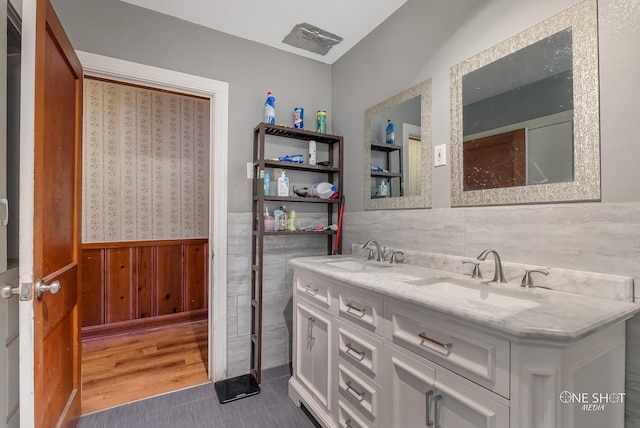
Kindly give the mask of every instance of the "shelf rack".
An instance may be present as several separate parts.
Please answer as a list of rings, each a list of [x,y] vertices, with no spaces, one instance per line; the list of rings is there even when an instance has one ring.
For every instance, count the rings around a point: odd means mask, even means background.
[[[263,190],[263,180],[265,168],[279,169],[326,174],[328,182],[335,184],[342,195],[343,188],[343,137],[334,135],[318,133],[304,130],[261,123],[254,128],[253,143],[253,162],[254,171],[252,213],[251,306],[251,374],[261,384],[263,289],[264,261],[264,238],[268,236],[313,236],[324,237],[327,242],[327,255],[332,253],[336,232],[332,231],[311,232],[283,231],[265,231],[263,217],[265,202],[316,204],[327,205],[327,224],[332,224],[337,213],[339,201],[335,199],[265,196]],[[265,159],[265,148],[268,143],[267,137],[277,137],[303,141],[315,141],[317,145],[323,144],[328,145],[328,166],[291,163]],[[338,242],[338,248],[341,253],[341,242]]]

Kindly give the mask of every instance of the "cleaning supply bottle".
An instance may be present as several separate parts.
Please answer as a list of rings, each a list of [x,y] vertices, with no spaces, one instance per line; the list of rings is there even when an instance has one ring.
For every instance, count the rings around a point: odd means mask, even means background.
[[[289,195],[289,180],[290,179],[285,176],[285,171],[283,171],[278,179],[278,190],[277,195],[280,197],[288,197]]]
[[[289,213],[289,226],[288,230],[296,232],[294,231],[298,230],[296,228],[296,212],[295,210],[291,210]]]
[[[388,118],[388,123],[386,127],[386,144],[394,145],[395,143],[395,130],[394,123],[389,119]]]
[[[318,197],[322,199],[329,199],[337,191],[336,187],[332,184],[328,182],[319,182],[321,183],[316,183],[312,185],[310,192],[312,195]]]
[[[270,91],[269,93],[268,91],[266,100],[264,106],[264,122],[268,124],[276,124],[275,117],[275,98]]]
[[[274,231],[275,229],[274,217],[272,217],[269,213],[268,207],[265,206],[264,221],[264,230],[268,232],[270,231]]]
[[[269,196],[270,192],[270,175],[268,171],[264,171],[263,188],[263,193],[265,196]]]
[[[285,206],[281,206],[280,209],[281,213],[279,217],[278,225],[277,226],[277,230],[282,231],[284,231],[288,229],[289,222],[288,221],[288,214]]]

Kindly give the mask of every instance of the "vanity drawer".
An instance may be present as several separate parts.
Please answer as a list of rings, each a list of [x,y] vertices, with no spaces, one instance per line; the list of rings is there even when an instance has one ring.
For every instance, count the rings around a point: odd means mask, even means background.
[[[381,319],[383,312],[383,299],[350,289],[340,289],[338,292],[338,314],[341,319],[348,321],[375,333],[382,335],[381,324]]]
[[[375,426],[367,421],[359,412],[353,409],[348,403],[341,399],[338,399],[338,426],[341,428],[374,428]]]
[[[381,384],[382,371],[380,366],[381,362],[382,345],[381,341],[363,333],[352,327],[342,322],[337,321],[338,350],[342,360],[346,361],[361,371],[375,381]]]
[[[391,322],[390,341],[421,356],[433,361],[474,382],[509,399],[510,342],[429,314],[422,309],[387,302],[386,311]]]
[[[364,416],[368,422],[375,424],[378,414],[378,403],[381,392],[381,387],[369,380],[357,374],[342,364],[338,364],[338,380],[339,398],[348,402]]]
[[[297,276],[295,279],[295,285],[298,295],[303,297],[323,308],[327,309],[331,309],[331,287],[329,282],[318,278],[308,277],[310,278]]]

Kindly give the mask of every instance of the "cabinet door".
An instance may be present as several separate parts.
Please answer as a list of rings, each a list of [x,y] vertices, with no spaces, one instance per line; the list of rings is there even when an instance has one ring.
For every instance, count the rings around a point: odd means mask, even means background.
[[[331,384],[330,379],[331,355],[330,336],[330,320],[319,310],[298,301],[296,305],[296,376],[313,394],[325,408],[330,409],[329,393]]]
[[[435,373],[434,369],[390,348],[386,348],[386,358],[387,362],[386,367],[390,368],[390,377],[385,388],[386,399],[384,405],[391,406],[390,412],[392,421],[388,426],[399,427],[434,427],[434,401],[436,394],[435,385]]]
[[[436,395],[434,399],[434,409],[435,426],[441,428],[509,428],[509,408],[495,401],[487,395],[489,391],[481,392],[476,385],[441,368],[436,375]]]

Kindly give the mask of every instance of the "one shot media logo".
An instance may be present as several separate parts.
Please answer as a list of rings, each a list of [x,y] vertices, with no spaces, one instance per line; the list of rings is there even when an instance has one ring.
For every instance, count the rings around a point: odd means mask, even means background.
[[[576,404],[580,406],[580,410],[593,412],[604,411],[607,405],[611,405],[624,404],[626,393],[613,392],[609,393],[599,392],[594,392],[590,393],[586,392],[578,392],[563,391],[558,395],[562,404]]]

